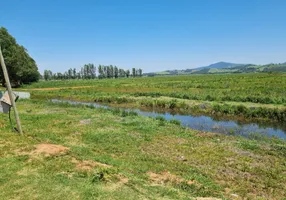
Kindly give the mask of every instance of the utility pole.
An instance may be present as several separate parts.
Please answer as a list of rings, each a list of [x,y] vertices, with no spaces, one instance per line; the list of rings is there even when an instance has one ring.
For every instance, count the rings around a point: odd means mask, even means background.
[[[13,94],[12,95],[12,90],[8,74],[7,69],[5,64],[3,55],[2,54],[1,45],[0,48],[0,59],[3,72],[9,96],[14,112],[15,118],[16,118],[17,128],[20,134],[22,135],[23,133],[22,131],[20,119],[18,113],[16,106],[15,100]]]

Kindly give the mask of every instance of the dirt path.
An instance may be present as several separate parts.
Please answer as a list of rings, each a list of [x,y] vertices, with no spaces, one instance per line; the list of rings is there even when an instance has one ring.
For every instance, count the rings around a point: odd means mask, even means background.
[[[26,89],[22,89],[20,90],[27,91],[51,91],[65,89],[75,89],[86,88],[90,88],[94,86],[75,86],[73,87],[59,87],[55,88],[57,87],[49,88],[36,88]]]

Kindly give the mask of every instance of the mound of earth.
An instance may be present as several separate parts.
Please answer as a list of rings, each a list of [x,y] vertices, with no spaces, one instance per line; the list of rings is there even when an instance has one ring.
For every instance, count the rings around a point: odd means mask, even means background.
[[[43,155],[47,156],[55,155],[67,152],[70,149],[61,145],[49,144],[38,144],[37,146],[36,144],[36,148],[33,152],[33,154],[45,154]]]

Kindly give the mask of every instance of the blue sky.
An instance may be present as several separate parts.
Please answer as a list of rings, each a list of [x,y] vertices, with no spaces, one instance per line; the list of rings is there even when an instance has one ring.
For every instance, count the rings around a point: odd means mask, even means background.
[[[220,61],[260,64],[286,62],[286,0],[280,0],[80,0],[0,0],[0,26],[5,26],[18,42],[26,47],[31,55],[36,61],[41,72],[45,69],[62,72],[70,68],[79,68],[86,63],[103,64],[107,65],[112,64],[126,69],[134,67],[142,68],[144,72],[157,71],[168,69],[182,69],[199,67]]]

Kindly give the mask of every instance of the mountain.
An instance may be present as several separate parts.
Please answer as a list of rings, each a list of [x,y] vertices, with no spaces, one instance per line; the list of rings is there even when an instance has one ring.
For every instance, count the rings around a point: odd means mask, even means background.
[[[243,66],[243,64],[238,64],[226,62],[219,62],[210,65],[196,68],[191,69],[179,70],[168,70],[160,72],[156,72],[146,73],[144,74],[148,76],[165,75],[183,75],[192,74],[194,73],[202,70],[203,74],[204,73],[210,69],[217,69],[228,68],[240,66]]]
[[[160,72],[148,73],[143,74],[147,76],[148,76],[179,75],[201,74],[214,74],[235,73],[248,73],[255,72],[253,73],[266,72],[270,73],[275,72],[286,72],[286,63],[278,64],[272,64],[274,63],[264,65],[244,64],[239,64],[224,62],[219,62],[207,66],[195,68],[194,69],[178,70],[168,70]]]
[[[195,68],[195,70],[200,70],[206,68],[212,69],[214,68],[219,69],[226,68],[230,68],[239,66],[243,66],[245,64],[240,64],[225,62],[217,62],[219,63],[215,63],[207,66]]]

